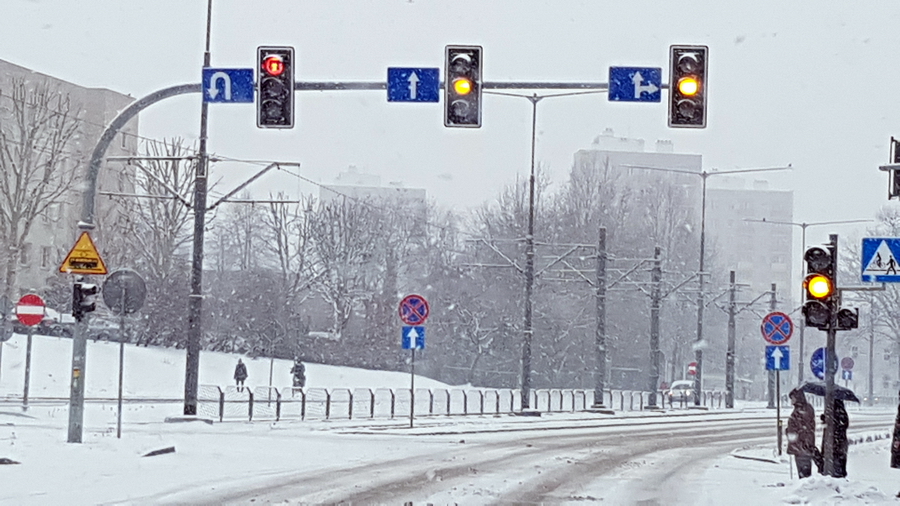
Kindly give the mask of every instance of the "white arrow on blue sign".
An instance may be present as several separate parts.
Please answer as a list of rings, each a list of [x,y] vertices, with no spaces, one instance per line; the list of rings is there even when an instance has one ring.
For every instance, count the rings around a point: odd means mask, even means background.
[[[790,370],[790,350],[789,346],[783,345],[773,345],[769,346],[766,346],[766,370]]]
[[[440,69],[436,68],[388,68],[388,76],[387,89],[389,102],[439,102]]]
[[[252,103],[254,99],[254,76],[253,69],[237,69],[203,68],[201,84],[204,102],[225,103]]]
[[[404,326],[402,329],[402,349],[425,349],[425,326]]]
[[[660,68],[616,67],[609,67],[609,84],[608,101],[653,102],[661,102],[662,74]]]
[[[811,356],[810,363],[811,372],[819,379],[824,379],[825,375],[825,364],[826,350],[823,346],[815,350]],[[836,356],[832,360],[834,369],[836,370],[838,366],[838,360]]]

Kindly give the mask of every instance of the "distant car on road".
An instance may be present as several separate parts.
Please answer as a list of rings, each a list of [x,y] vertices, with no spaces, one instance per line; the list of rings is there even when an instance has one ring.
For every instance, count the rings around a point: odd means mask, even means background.
[[[692,402],[694,398],[693,393],[693,381],[689,380],[678,380],[673,382],[670,388],[666,393],[666,396],[670,404],[683,403]]]

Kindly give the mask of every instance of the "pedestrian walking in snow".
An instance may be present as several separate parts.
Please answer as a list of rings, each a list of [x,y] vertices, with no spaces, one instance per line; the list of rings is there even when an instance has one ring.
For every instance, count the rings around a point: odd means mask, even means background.
[[[304,388],[306,379],[305,374],[305,367],[298,357],[295,357],[293,366],[290,372],[293,376],[293,386],[296,388]]]
[[[793,405],[793,410],[789,418],[786,431],[788,442],[787,453],[794,456],[800,478],[810,477],[812,470],[812,462],[817,449],[815,443],[815,413],[813,408],[807,400],[804,393],[797,389],[793,389],[789,395]]]
[[[849,425],[849,418],[843,400],[835,399],[833,411],[834,423],[833,448],[833,477],[846,477],[847,473],[846,468],[849,443],[847,436],[847,432]],[[824,456],[825,441],[823,432],[822,453]],[[824,471],[824,464],[819,468],[820,472]],[[822,418],[823,423],[825,422],[823,413]]]
[[[246,365],[245,365],[240,358],[235,368],[234,377],[238,391],[241,392],[243,391],[244,383],[248,376]]]

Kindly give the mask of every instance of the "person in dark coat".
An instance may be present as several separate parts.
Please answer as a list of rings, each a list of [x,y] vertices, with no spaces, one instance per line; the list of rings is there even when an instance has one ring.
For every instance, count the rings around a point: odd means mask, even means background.
[[[295,357],[295,360],[292,368],[290,372],[293,376],[293,386],[296,388],[304,388],[306,379],[305,374],[305,368],[304,364],[299,360],[301,359]]]
[[[239,392],[243,391],[244,383],[248,376],[246,365],[245,365],[240,358],[235,368],[234,377]]]
[[[891,456],[890,467],[893,468],[900,469],[900,404],[898,404],[898,409],[893,431],[891,447]],[[900,498],[900,492],[898,492],[896,497]]]
[[[812,462],[817,449],[815,443],[815,413],[813,408],[807,400],[804,393],[797,389],[793,389],[789,395],[793,405],[793,410],[788,420],[786,433],[788,441],[787,453],[794,456],[800,478],[805,478],[810,476],[812,472]]]
[[[847,432],[849,425],[849,418],[843,400],[835,399],[833,411],[834,422],[833,451],[833,477],[846,477],[847,473],[846,468],[849,443],[847,436]],[[822,453],[824,453],[825,442],[823,432]],[[824,471],[824,466],[821,466],[820,472]],[[824,423],[824,414],[822,417]]]

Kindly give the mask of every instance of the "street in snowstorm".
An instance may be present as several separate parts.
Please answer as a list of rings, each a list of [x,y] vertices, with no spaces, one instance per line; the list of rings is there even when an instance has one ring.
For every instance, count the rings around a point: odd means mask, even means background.
[[[7,2],[0,18],[0,435],[0,504],[602,504],[645,505],[896,504],[900,495],[900,146],[897,49],[900,5],[883,0],[860,7],[808,0],[727,5],[706,0],[678,4],[525,1],[319,0],[163,0],[144,2],[35,0]]]

